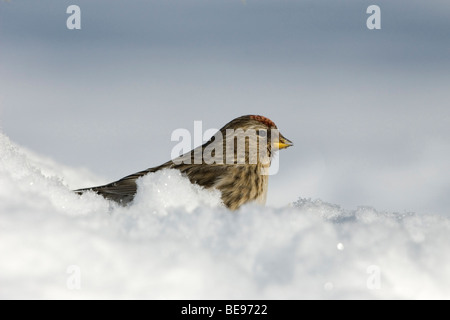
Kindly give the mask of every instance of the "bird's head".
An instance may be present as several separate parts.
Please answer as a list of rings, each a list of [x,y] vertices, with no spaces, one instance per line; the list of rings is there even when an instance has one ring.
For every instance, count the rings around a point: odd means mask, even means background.
[[[270,164],[272,153],[281,149],[288,148],[294,144],[282,135],[273,121],[263,116],[257,115],[246,115],[237,118],[229,122],[220,130],[220,134],[223,138],[224,149],[227,157],[233,156],[235,163],[251,163],[262,162]]]
[[[254,127],[260,130],[260,134],[265,135],[261,132],[267,131],[267,138],[268,147],[275,151],[293,146],[293,143],[282,135],[273,121],[263,116],[257,115],[249,115],[243,117],[248,117],[249,125]]]
[[[225,135],[227,131],[225,130],[232,130],[236,131],[243,130],[247,137],[251,135],[251,134],[255,133],[258,138],[266,140],[268,145],[269,149],[274,151],[287,148],[294,145],[293,143],[282,135],[273,121],[263,116],[259,115],[246,115],[237,118],[231,121],[224,126],[220,131]]]

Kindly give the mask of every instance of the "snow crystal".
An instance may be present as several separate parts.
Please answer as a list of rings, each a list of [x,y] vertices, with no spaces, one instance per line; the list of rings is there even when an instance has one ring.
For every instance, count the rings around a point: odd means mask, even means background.
[[[365,206],[351,211],[320,200],[299,199],[290,206],[278,209],[250,204],[235,212],[230,212],[222,205],[218,191],[209,191],[193,185],[176,171],[166,170],[148,175],[138,181],[138,193],[133,204],[126,207],[119,206],[91,192],[78,196],[70,190],[101,180],[86,171],[66,167],[16,146],[4,135],[0,134],[0,298],[85,298],[216,299],[383,298],[450,298],[450,263],[449,218],[432,215],[381,212]]]

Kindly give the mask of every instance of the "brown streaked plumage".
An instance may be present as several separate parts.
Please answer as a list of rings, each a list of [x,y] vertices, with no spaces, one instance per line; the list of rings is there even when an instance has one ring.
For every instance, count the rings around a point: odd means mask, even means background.
[[[74,190],[79,194],[91,190],[109,199],[125,205],[133,201],[137,189],[136,180],[146,174],[167,168],[178,169],[192,182],[206,188],[215,188],[221,191],[222,200],[229,209],[235,210],[245,203],[253,201],[265,204],[268,186],[268,171],[274,151],[292,146],[292,142],[282,136],[277,130],[275,123],[266,117],[255,115],[246,115],[232,120],[221,129],[206,143],[175,159],[169,161],[159,166],[147,169],[125,177],[115,182],[102,186],[84,189]],[[271,137],[272,131],[279,135],[279,138]],[[223,153],[222,162],[219,154]],[[239,141],[245,142],[239,146]],[[230,130],[234,130],[232,135]]]

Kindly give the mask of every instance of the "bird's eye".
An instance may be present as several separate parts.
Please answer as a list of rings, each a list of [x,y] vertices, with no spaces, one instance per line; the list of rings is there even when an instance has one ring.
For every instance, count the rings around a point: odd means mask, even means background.
[[[263,137],[267,137],[267,130],[261,129],[259,130],[256,131],[256,132],[258,136]]]

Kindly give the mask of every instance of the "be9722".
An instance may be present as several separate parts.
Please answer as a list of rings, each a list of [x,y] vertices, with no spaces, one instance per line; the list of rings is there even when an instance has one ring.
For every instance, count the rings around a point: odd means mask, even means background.
[[[226,314],[241,315],[249,314],[258,315],[267,315],[267,305],[241,305],[237,304],[239,305],[226,305]]]

